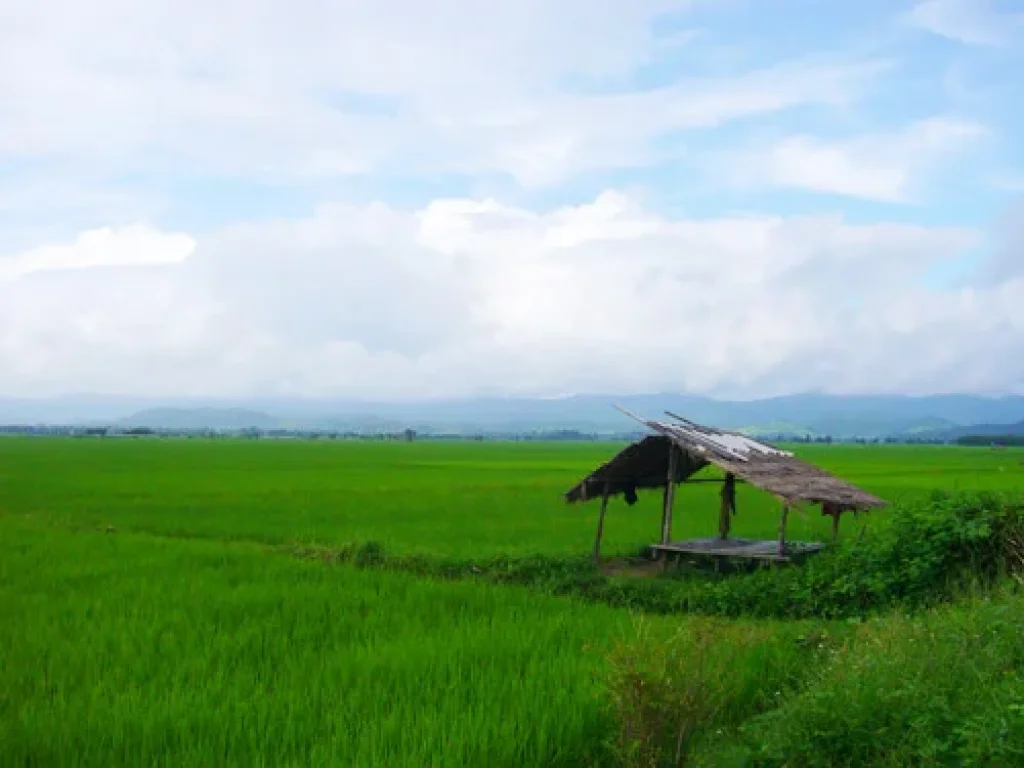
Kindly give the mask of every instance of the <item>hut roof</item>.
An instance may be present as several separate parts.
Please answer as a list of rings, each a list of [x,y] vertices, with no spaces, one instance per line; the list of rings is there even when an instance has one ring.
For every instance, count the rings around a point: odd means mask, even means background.
[[[630,492],[634,489],[659,487],[667,484],[669,448],[674,445],[678,448],[675,482],[681,482],[710,464],[792,504],[803,502],[828,504],[845,509],[863,509],[885,506],[886,502],[781,449],[738,433],[702,426],[678,417],[679,424],[634,417],[655,433],[629,446],[583,479],[565,494],[568,502],[584,501],[602,496],[606,491],[611,495]]]

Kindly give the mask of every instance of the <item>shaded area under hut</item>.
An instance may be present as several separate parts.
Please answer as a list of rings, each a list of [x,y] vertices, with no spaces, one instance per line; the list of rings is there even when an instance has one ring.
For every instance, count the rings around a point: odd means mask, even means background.
[[[660,542],[650,547],[659,556],[694,554],[733,557],[785,562],[795,555],[820,550],[824,543],[786,543],[786,526],[790,508],[800,504],[821,504],[822,514],[833,518],[833,541],[838,534],[841,515],[848,511],[860,511],[884,506],[888,503],[781,449],[734,432],[702,426],[668,412],[672,422],[643,419],[620,408],[654,433],[632,444],[587,476],[565,494],[568,503],[602,500],[593,557],[599,559],[605,514],[610,497],[622,495],[628,504],[636,503],[638,489],[664,488]],[[719,482],[722,486],[717,537],[672,542],[672,513],[676,486],[688,482]],[[731,520],[736,512],[736,483],[745,482],[775,496],[782,505],[777,541],[757,541],[729,538]],[[723,478],[690,478],[711,464],[724,472]]]

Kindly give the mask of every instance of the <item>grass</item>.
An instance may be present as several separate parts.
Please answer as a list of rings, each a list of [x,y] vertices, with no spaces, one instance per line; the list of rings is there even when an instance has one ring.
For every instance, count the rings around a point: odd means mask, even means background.
[[[647,616],[641,623],[624,609],[543,593],[544,569],[570,563],[555,580],[582,597],[595,582],[571,564],[592,547],[594,505],[565,506],[559,494],[616,449],[602,444],[379,444],[173,440],[58,440],[0,439],[0,765],[487,765],[492,766],[653,764],[676,753],[682,731],[685,755],[709,765],[812,765],[816,754],[834,752],[849,764],[909,764],[1021,759],[1019,655],[1020,599],[1008,591],[921,614],[886,615],[858,624],[821,619],[811,610],[804,621]],[[923,502],[934,488],[1008,491],[1024,480],[1023,452],[944,448],[799,446],[804,455],[885,498],[908,504]],[[606,552],[630,553],[652,540],[658,525],[657,494],[648,493],[636,508],[613,504],[606,526]],[[371,566],[381,552],[403,562],[506,563],[504,579],[443,580],[431,567],[417,575]],[[709,535],[717,520],[715,488],[695,485],[677,496],[676,536]],[[773,536],[778,512],[772,501],[742,487],[736,534]],[[361,554],[348,564],[291,556],[296,549],[346,548]],[[828,536],[829,520],[793,517],[793,538]],[[902,541],[885,511],[867,520],[869,534]],[[900,692],[886,701],[900,712],[888,718],[876,711],[887,680]],[[666,708],[688,714],[683,723],[664,717]],[[647,734],[648,751],[636,749],[635,733]],[[635,696],[638,680],[657,695]],[[901,565],[886,577],[905,581]],[[772,599],[790,601],[782,585]],[[967,710],[978,701],[981,722]]]
[[[484,444],[148,440],[61,440],[0,438],[0,511],[32,513],[54,523],[75,528],[114,526],[120,530],[206,539],[333,546],[377,540],[388,552],[462,558],[534,555],[575,555],[591,549],[597,510],[595,504],[564,505],[560,494],[617,449],[609,444]],[[1024,482],[1023,452],[929,447],[800,446],[802,454],[891,501],[919,498],[938,487],[954,490],[1011,489]],[[618,501],[610,506],[603,547],[606,554],[631,554],[657,537],[660,517],[660,493],[647,491],[633,509]],[[674,535],[682,537],[709,535],[717,529],[717,488],[699,483],[677,494]],[[773,498],[741,485],[734,535],[775,538],[778,508]],[[791,516],[791,539],[828,537],[829,521],[815,514]]]
[[[462,583],[434,583],[403,575],[335,568],[269,553],[254,545],[174,540],[134,535],[72,532],[5,520],[0,572],[0,765],[331,765],[362,766],[487,765],[504,766],[591,765],[602,761],[602,740],[611,723],[596,697],[602,649],[628,626],[628,616],[608,608],[540,598],[521,589]]]

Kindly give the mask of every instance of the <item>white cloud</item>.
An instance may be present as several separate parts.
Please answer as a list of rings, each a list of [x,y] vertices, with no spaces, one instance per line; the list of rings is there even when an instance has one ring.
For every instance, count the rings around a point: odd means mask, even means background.
[[[1011,205],[1007,212],[996,222],[993,233],[993,250],[983,266],[976,284],[987,287],[1024,278],[1024,205],[1024,201],[1019,201],[1015,205]]]
[[[653,214],[628,197],[610,191],[589,204],[543,212],[509,208],[492,201],[440,200],[418,211],[336,205],[322,207],[308,219],[235,227],[201,238],[191,258],[158,266],[36,271],[0,283],[0,356],[4,394],[40,394],[67,390],[165,395],[274,393],[413,398],[490,391],[527,394],[593,390],[684,389],[729,394],[763,394],[820,387],[837,391],[925,391],[931,388],[1020,389],[1023,374],[1024,280],[1013,276],[988,288],[938,293],[921,286],[926,271],[980,242],[976,231],[892,225],[850,225],[838,217],[670,219]],[[124,263],[122,257],[96,258],[83,237],[61,263]],[[111,254],[134,252],[135,233],[122,231],[106,235]],[[154,253],[180,253],[177,235],[150,242]]]
[[[416,210],[332,203],[303,219],[223,225],[270,181],[274,199],[292,207],[348,183],[399,197],[387,179],[435,180],[461,174],[467,188],[551,189],[559,200],[574,199],[566,181],[608,186],[608,171],[677,161],[700,166],[702,137],[737,120],[785,136],[784,117],[853,111],[872,87],[902,87],[906,74],[880,59],[807,53],[768,63],[763,46],[744,52],[712,23],[701,36],[684,29],[657,38],[652,23],[669,12],[683,28],[693,0],[519,0],[414,2],[171,0],[6,0],[0,4],[0,255],[0,390],[11,395],[78,390],[201,395],[283,391],[406,397],[486,391],[527,392],[660,388],[766,393],[822,386],[835,390],[1019,385],[1020,277],[1004,258],[996,276],[975,292],[928,294],[921,279],[937,263],[977,244],[978,232],[890,225],[852,226],[839,217],[728,216],[666,219],[624,194],[606,193],[590,203],[541,212],[481,199],[439,199]],[[733,183],[802,188],[873,200],[911,201],[937,160],[983,134],[977,123],[937,117],[900,130],[834,142],[803,135],[750,150],[740,129],[729,155]],[[948,1],[918,4],[919,23],[983,42],[993,28]],[[189,219],[216,222],[208,232],[170,233]],[[217,189],[237,190],[239,200],[218,201]]]
[[[1024,14],[1008,12],[1013,2],[1006,2],[1002,8],[997,0],[919,0],[909,14],[909,20],[914,24],[937,35],[973,45],[998,46],[1006,44],[1023,28]]]
[[[666,46],[652,35],[650,24],[663,11],[684,9],[692,3],[664,0],[567,0],[557,3],[523,0],[357,3],[312,1],[247,3],[99,0],[86,6],[70,0],[8,0],[0,16],[0,155],[77,157],[110,168],[170,172],[184,167],[256,178],[309,178],[386,170],[508,173],[527,186],[551,185],[576,172],[646,164],[661,157],[653,140],[670,131],[717,126],[727,121],[807,105],[847,104],[885,65],[807,58],[729,77],[675,79],[669,85],[640,93],[627,87],[632,74]],[[564,85],[571,80],[603,86],[587,95]],[[692,41],[682,34],[674,44],[684,48]]]
[[[769,146],[726,155],[722,162],[726,179],[734,183],[755,186],[761,185],[798,188],[884,202],[906,202],[915,198],[915,185],[937,160],[968,145],[987,134],[987,130],[977,123],[943,118],[931,118],[911,125],[898,133],[865,135],[847,141],[829,142],[805,135],[792,136]]]
[[[145,226],[137,225],[116,230],[105,228],[82,233],[74,243],[39,247],[10,258],[0,258],[0,280],[11,280],[34,272],[85,269],[97,267],[166,265],[182,263],[195,249],[195,240],[188,235],[162,233]]]

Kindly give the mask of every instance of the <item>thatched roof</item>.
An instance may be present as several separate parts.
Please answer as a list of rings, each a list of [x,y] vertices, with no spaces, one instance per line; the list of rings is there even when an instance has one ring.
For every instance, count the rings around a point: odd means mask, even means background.
[[[667,483],[670,446],[678,450],[674,482],[681,482],[710,464],[790,503],[823,503],[842,509],[863,509],[885,506],[886,502],[781,449],[740,434],[698,425],[680,418],[677,423],[638,419],[655,433],[629,446],[582,480],[565,494],[568,503],[602,497],[607,487],[608,495],[626,494],[628,500],[636,489],[661,487]]]

